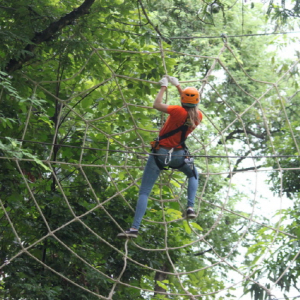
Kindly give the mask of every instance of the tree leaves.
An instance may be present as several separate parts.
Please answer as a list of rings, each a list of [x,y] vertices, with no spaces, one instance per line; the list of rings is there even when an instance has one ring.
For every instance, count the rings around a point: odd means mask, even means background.
[[[163,184],[154,186],[138,246],[128,243],[128,260],[123,276],[117,281],[124,267],[124,242],[115,239],[116,234],[132,221],[139,186],[148,146],[160,127],[160,117],[151,108],[157,89],[156,83],[164,73],[175,75],[182,81],[194,80],[198,89],[223,45],[222,39],[201,37],[218,36],[225,29],[230,36],[241,32],[240,7],[218,2],[221,9],[215,15],[206,9],[207,4],[196,1],[143,1],[138,3],[127,1],[80,1],[92,5],[88,15],[75,16],[70,22],[70,14],[76,14],[77,1],[70,0],[61,2],[41,0],[34,4],[20,0],[4,2],[6,9],[1,10],[1,42],[0,49],[3,70],[9,62],[21,61],[22,72],[10,67],[11,75],[0,73],[1,100],[0,129],[3,138],[0,142],[1,162],[1,200],[7,216],[1,209],[1,262],[17,255],[5,270],[4,287],[0,292],[5,298],[25,297],[44,299],[96,299],[95,293],[106,298],[115,283],[114,297],[118,299],[146,299],[151,294],[134,288],[155,290],[154,273],[163,272],[166,263],[173,264],[166,279],[157,281],[158,286],[173,293],[184,293],[182,286],[194,294],[208,293],[202,299],[213,299],[217,289],[224,289],[230,263],[235,261],[237,253],[231,250],[240,237],[239,229],[251,217],[250,213],[238,212],[240,217],[230,214],[241,195],[230,185],[231,197],[224,207],[228,213],[220,216],[219,205],[223,205],[229,180],[222,175],[234,166],[236,172],[242,161],[229,162],[220,157],[230,152],[242,157],[250,154],[249,149],[262,154],[272,153],[264,119],[268,120],[275,148],[282,153],[295,153],[294,140],[291,135],[286,136],[289,126],[281,113],[282,107],[288,105],[288,114],[294,132],[299,125],[297,107],[299,98],[296,92],[298,71],[295,67],[290,73],[291,82],[285,80],[280,87],[287,98],[271,92],[261,102],[265,108],[264,116],[258,104],[248,109],[256,101],[246,93],[259,98],[266,85],[249,78],[272,82],[287,71],[289,65],[264,48],[272,38],[252,39],[248,37],[230,39],[229,44],[236,57],[227,49],[219,59],[227,67],[228,71],[219,64],[208,78],[210,86],[206,85],[201,104],[205,117],[202,127],[190,138],[190,149],[198,155],[209,154],[217,157],[196,159],[203,172],[199,179],[199,188],[202,192],[198,219],[192,222],[181,219],[185,203],[184,175],[174,172],[172,178],[162,175]],[[260,259],[273,235],[265,231],[253,229],[254,240],[245,244],[250,268]],[[250,8],[245,6],[243,32],[250,34],[264,28],[260,5]],[[284,177],[284,186],[297,195],[297,174],[291,172],[292,178]],[[298,236],[296,207],[293,213],[294,223],[281,230],[287,230]],[[288,288],[297,276],[296,268],[290,277],[284,278],[281,285]],[[168,91],[168,103],[177,103],[178,96],[171,87]],[[207,267],[216,263],[220,257],[226,257],[227,265],[220,265],[215,269]],[[270,276],[279,276],[280,269],[276,269],[275,265],[265,265],[270,271]],[[297,161],[287,160],[281,164],[288,168],[297,167]],[[8,215],[22,241],[22,247],[8,221]],[[283,255],[273,258],[281,263],[287,263]],[[21,165],[22,173],[17,169],[14,159]],[[210,232],[219,216],[218,227]],[[233,299],[232,291],[228,289],[227,297]],[[278,179],[275,175],[272,180],[278,187]],[[178,277],[178,272],[192,272]],[[282,248],[282,253],[288,253],[288,248]],[[21,252],[24,247],[29,247],[27,252]],[[205,241],[198,238],[205,234]],[[166,297],[156,294],[157,299]],[[199,35],[199,39],[188,38]],[[263,294],[257,290],[258,298]],[[163,57],[160,46],[165,50]],[[163,215],[167,222],[162,224]],[[284,136],[286,143],[280,143]]]

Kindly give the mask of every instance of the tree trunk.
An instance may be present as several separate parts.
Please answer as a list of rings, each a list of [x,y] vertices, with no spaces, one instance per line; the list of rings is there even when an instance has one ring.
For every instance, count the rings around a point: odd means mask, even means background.
[[[158,281],[162,281],[167,279],[168,277],[168,275],[164,273],[157,271],[155,274],[155,283],[154,296],[160,292],[166,292],[166,290],[158,285],[157,282]],[[170,267],[168,263],[167,262],[162,266],[161,271],[166,272],[168,272]],[[167,296],[166,297],[167,299]]]
[[[96,0],[85,0],[82,5],[75,9],[71,12],[58,20],[52,23],[45,29],[41,32],[37,32],[31,40],[32,43],[29,44],[23,49],[29,52],[17,60],[12,58],[8,63],[5,69],[7,73],[11,73],[17,70],[22,68],[23,64],[30,60],[34,57],[34,51],[37,46],[38,45],[44,42],[52,39],[54,35],[68,25],[72,24],[75,20],[88,13],[90,8],[95,1]]]

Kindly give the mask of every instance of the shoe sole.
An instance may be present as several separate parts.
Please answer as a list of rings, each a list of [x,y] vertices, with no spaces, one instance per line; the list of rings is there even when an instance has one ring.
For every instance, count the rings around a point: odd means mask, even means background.
[[[189,219],[193,219],[196,218],[196,215],[192,214],[191,215],[187,215],[188,220]]]
[[[117,237],[122,238],[137,238],[137,235],[133,234],[129,234],[119,233],[117,236]]]

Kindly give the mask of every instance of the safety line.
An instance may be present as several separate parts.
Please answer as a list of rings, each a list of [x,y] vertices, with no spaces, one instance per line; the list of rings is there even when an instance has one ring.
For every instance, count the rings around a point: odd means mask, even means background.
[[[129,154],[147,154],[161,156],[165,154],[151,153],[145,152],[140,152],[124,150],[102,149],[100,148],[76,146],[70,145],[51,143],[32,141],[33,140],[14,139],[20,142],[24,142],[29,143],[45,145],[50,146],[56,146],[61,147],[74,148],[88,150],[103,151],[120,153]],[[236,155],[196,155],[192,154],[193,157],[206,158],[255,158],[259,159],[264,158],[299,158],[300,156],[300,155],[254,155],[250,156]],[[0,139],[4,139],[7,137],[0,136]],[[107,144],[103,142],[98,142],[96,143],[100,143]],[[176,156],[175,153],[174,156]],[[150,144],[149,147],[150,149]]]
[[[300,31],[295,31],[291,32],[281,32],[275,33],[277,32],[270,33],[250,34],[232,35],[227,35],[225,34],[227,38],[244,37],[254,37],[258,36],[275,35],[294,34],[299,34],[300,32]],[[216,36],[196,36],[182,37],[184,36],[178,37],[169,37],[169,39],[203,39],[208,38],[206,39],[215,38],[222,38],[223,33],[222,35]]]

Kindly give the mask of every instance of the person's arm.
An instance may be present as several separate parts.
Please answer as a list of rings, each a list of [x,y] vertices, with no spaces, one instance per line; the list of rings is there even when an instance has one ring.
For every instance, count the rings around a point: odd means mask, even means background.
[[[158,110],[166,113],[169,105],[164,103],[162,103],[164,93],[167,88],[168,82],[168,81],[166,77],[164,77],[158,82],[161,84],[161,88],[157,95],[155,100],[153,104],[153,108],[157,109]]]
[[[177,89],[179,93],[181,99],[182,90],[180,86],[180,84],[176,86]]]
[[[181,99],[182,90],[180,86],[179,80],[175,77],[168,76],[168,78],[170,82],[172,85],[176,86],[177,89],[179,93]]]
[[[162,86],[158,94],[157,95],[155,100],[153,104],[153,108],[157,109],[158,110],[163,112],[167,112],[167,109],[169,105],[168,105],[164,103],[162,103],[164,93],[167,88],[168,87]]]

